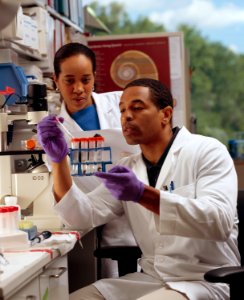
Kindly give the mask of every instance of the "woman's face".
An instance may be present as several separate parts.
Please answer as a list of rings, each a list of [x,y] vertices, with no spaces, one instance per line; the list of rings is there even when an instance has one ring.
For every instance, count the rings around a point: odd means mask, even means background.
[[[91,60],[82,54],[77,54],[79,55],[72,56],[66,59],[61,63],[60,68],[61,71],[58,77],[54,76],[54,80],[58,89],[59,89],[66,106],[68,112],[73,113],[83,109],[91,105],[92,103],[92,99],[91,94],[94,86],[95,76],[93,71],[92,64]]]

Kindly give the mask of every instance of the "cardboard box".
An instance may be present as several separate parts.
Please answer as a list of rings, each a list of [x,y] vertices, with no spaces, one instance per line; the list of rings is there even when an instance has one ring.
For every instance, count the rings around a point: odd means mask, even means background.
[[[3,39],[12,40],[21,40],[23,37],[24,32],[23,31],[23,12],[22,7],[19,7],[17,14],[13,21],[6,27],[1,31],[1,35]]]
[[[7,48],[5,49],[0,49],[0,63],[12,63],[18,65],[19,61],[19,59],[18,55],[14,50]]]

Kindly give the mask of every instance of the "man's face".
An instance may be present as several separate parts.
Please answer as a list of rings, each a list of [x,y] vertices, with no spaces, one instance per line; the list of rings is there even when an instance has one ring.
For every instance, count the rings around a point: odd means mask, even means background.
[[[134,86],[128,88],[123,92],[119,106],[120,106],[121,116],[121,123],[124,136],[128,144],[134,145],[139,144],[149,145],[157,142],[161,139],[163,130],[162,131],[162,126],[163,110],[158,109],[151,100],[149,88],[140,86]]]

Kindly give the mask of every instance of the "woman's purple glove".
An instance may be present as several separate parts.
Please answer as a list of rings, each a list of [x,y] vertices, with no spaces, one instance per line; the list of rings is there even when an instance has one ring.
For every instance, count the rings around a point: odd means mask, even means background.
[[[116,166],[107,172],[108,173],[102,172],[97,172],[93,174],[101,179],[107,188],[112,194],[116,198],[119,200],[131,201],[138,202],[142,195],[144,191],[144,183],[138,180],[133,172],[128,168],[124,166]]]
[[[52,162],[54,162],[58,163],[63,160],[63,158],[67,155],[69,151],[68,146],[65,140],[63,132],[61,130],[58,125],[57,117],[53,116],[47,116],[42,119],[37,125],[37,133],[38,139],[43,148],[45,152],[50,158]],[[63,118],[59,118],[60,121],[63,122]]]

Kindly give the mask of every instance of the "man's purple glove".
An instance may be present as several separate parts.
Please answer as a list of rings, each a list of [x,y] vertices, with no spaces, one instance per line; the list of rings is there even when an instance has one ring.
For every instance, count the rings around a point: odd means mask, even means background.
[[[124,166],[116,166],[107,172],[108,173],[102,172],[95,172],[94,175],[102,179],[103,182],[109,191],[111,192],[113,196],[119,200],[131,201],[138,202],[142,195],[144,191],[144,183],[138,180],[133,172],[128,168]]]
[[[54,162],[58,163],[63,160],[63,158],[67,155],[69,151],[68,146],[65,140],[64,135],[60,128],[58,126],[58,122],[57,117],[53,116],[47,116],[42,119],[37,125],[37,137],[45,152],[50,158],[52,162]],[[60,121],[63,122],[63,118],[59,118]]]

